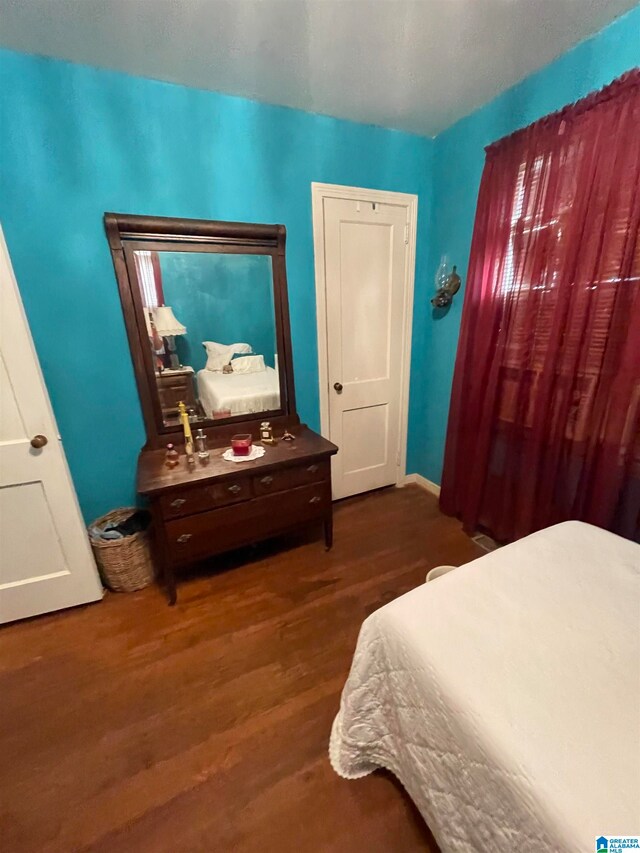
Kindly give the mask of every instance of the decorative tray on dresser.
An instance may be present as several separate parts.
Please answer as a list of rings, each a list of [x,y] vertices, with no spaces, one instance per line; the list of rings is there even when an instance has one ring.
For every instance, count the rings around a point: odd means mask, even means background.
[[[323,525],[327,550],[332,545],[331,458],[339,448],[301,424],[296,409],[286,275],[284,226],[140,216],[107,213],[104,219],[118,284],[147,438],[138,460],[137,489],[151,504],[156,560],[172,604],[176,601],[176,568],[307,525]],[[264,445],[264,455],[252,461],[227,461],[222,457],[233,436],[268,437],[270,427],[278,443]],[[208,458],[194,452],[193,439],[208,443]],[[171,357],[184,365],[179,371],[170,369]],[[286,430],[295,437],[290,442],[281,439]]]
[[[337,447],[309,429],[300,426],[294,441],[280,441],[276,446],[266,446],[264,456],[251,462],[232,463],[222,458],[223,448],[211,449],[208,463],[188,466],[184,454],[174,469],[166,468],[164,450],[143,451],[139,457],[137,487],[139,492],[149,498],[155,533],[156,558],[162,570],[171,604],[176,601],[175,570],[186,564],[303,526],[323,523],[326,549],[332,546],[331,456],[337,452]]]

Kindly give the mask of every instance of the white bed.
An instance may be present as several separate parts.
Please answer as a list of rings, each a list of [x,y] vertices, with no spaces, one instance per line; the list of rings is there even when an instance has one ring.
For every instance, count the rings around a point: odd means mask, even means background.
[[[229,410],[234,415],[274,410],[280,408],[279,374],[275,369],[267,366],[264,371],[253,373],[226,374],[204,369],[197,372],[198,394],[207,416],[211,417],[213,412]]]
[[[585,853],[593,850],[597,835],[640,835],[640,546],[581,522],[567,522],[540,532],[475,560],[405,595],[374,613],[364,622],[331,737],[330,758],[335,771],[346,778],[358,778],[382,765],[399,777],[432,830],[443,852]]]

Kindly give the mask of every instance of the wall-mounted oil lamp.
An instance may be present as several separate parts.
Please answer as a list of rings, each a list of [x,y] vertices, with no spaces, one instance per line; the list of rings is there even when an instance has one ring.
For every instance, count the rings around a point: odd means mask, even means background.
[[[437,308],[443,308],[448,307],[451,303],[455,294],[459,291],[461,284],[461,279],[456,270],[456,266],[454,265],[450,274],[446,273],[446,265],[441,264],[436,277],[436,284],[437,288],[435,297],[431,299],[431,304]]]

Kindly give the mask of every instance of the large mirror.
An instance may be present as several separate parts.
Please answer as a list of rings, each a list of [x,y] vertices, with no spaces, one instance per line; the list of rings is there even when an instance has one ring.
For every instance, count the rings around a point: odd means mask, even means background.
[[[156,386],[164,425],[178,424],[178,403],[184,402],[193,420],[216,420],[247,416],[280,410],[280,399],[272,263],[270,255],[138,250],[133,251],[135,271],[154,363]]]
[[[290,354],[283,227],[142,217],[105,214],[105,222],[116,269],[143,409],[151,443],[157,445],[180,428],[179,404],[184,402],[192,424],[206,428],[295,415]]]

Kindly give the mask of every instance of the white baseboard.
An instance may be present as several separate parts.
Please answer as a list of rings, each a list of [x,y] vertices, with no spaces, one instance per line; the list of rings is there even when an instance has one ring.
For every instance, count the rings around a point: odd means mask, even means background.
[[[439,497],[440,493],[440,485],[433,482],[419,474],[416,473],[412,474],[407,474],[403,480],[402,485],[413,484],[417,485],[434,496]]]

